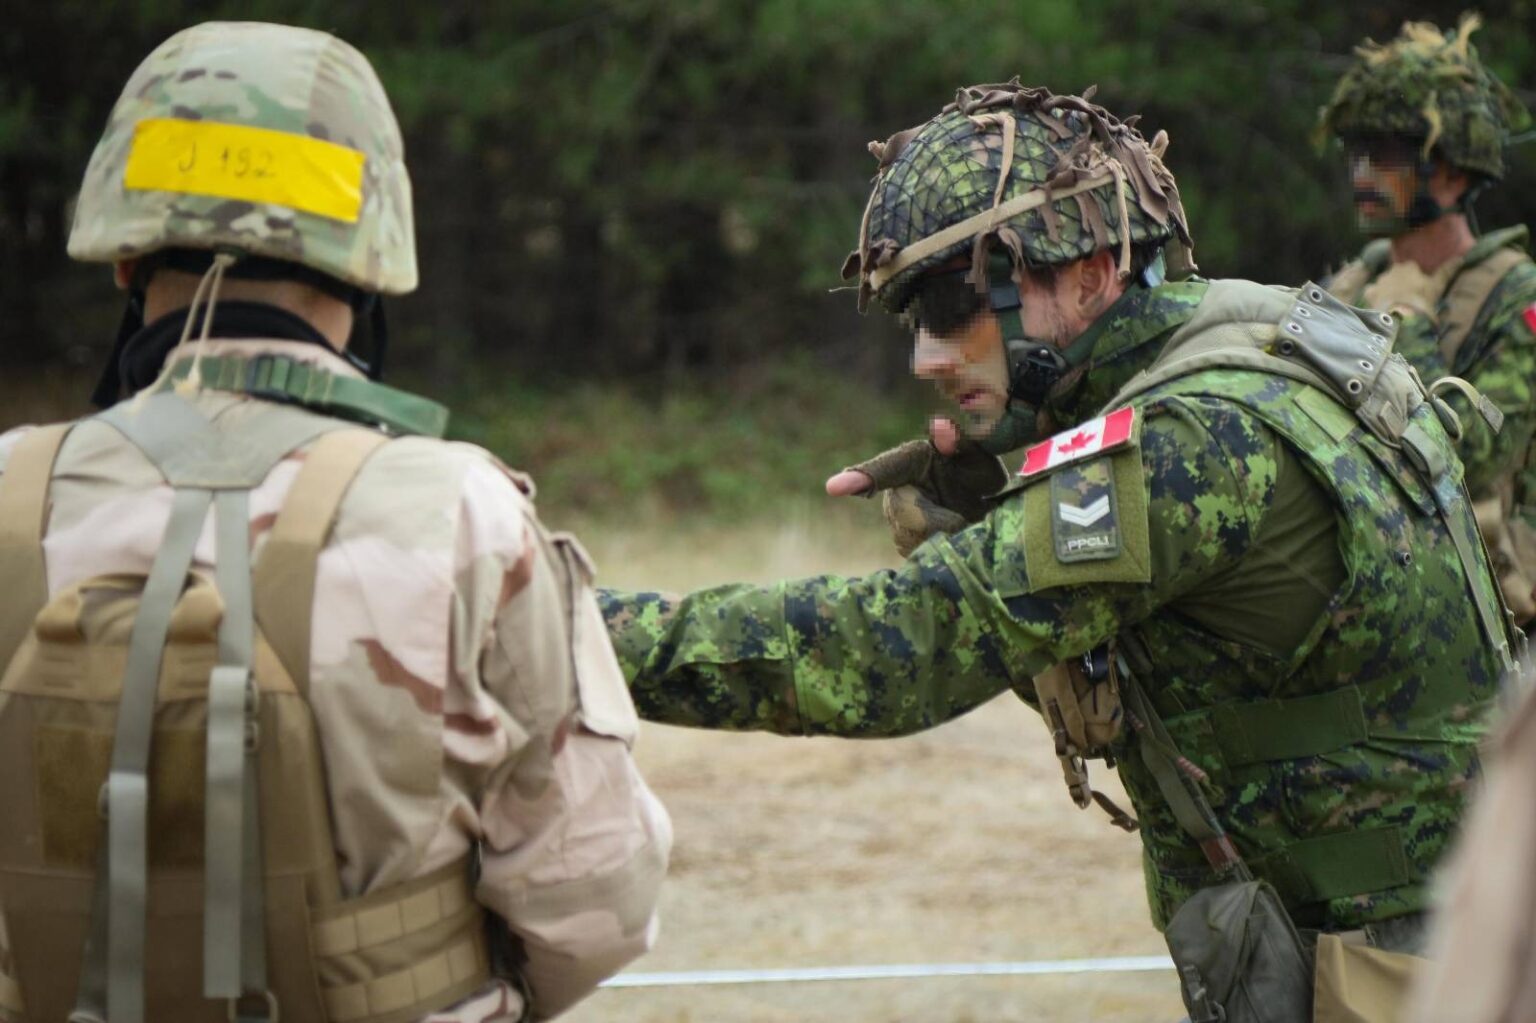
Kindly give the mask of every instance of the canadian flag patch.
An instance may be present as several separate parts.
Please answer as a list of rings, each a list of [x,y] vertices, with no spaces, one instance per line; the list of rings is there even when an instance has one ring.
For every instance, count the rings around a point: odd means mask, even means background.
[[[1125,407],[1065,431],[1026,450],[1025,460],[1018,472],[1019,476],[1028,478],[1064,465],[1083,460],[1118,447],[1132,439],[1137,415],[1135,407]]]
[[[1522,315],[1525,323],[1532,332],[1536,334],[1536,302],[1525,309]]]

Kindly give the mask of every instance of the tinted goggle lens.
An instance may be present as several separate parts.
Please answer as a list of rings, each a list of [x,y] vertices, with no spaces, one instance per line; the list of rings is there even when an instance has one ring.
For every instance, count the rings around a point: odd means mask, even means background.
[[[1347,158],[1351,165],[1364,161],[1375,167],[1417,167],[1421,160],[1421,144],[1413,140],[1395,136],[1378,136],[1347,138],[1344,145]]]
[[[911,298],[901,314],[902,321],[910,330],[925,329],[936,335],[950,334],[962,328],[985,308],[986,299],[967,278],[969,268],[952,272],[926,276],[917,282]]]

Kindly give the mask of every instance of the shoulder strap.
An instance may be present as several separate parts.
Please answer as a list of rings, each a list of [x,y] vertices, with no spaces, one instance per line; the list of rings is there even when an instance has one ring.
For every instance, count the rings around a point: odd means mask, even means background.
[[[127,400],[96,416],[135,445],[172,486],[223,489],[247,489],[257,486],[282,457],[325,433],[348,428],[342,421],[299,408],[264,403],[259,406],[259,418],[242,424],[240,431],[220,429],[198,406],[172,391],[163,391]]]
[[[46,527],[49,483],[57,454],[73,423],[37,427],[20,438],[0,475],[0,579],[4,579],[9,599],[0,603],[0,674],[4,670],[36,616],[47,601],[47,583],[42,541]]]
[[[325,435],[312,447],[283,504],[253,572],[253,595],[257,622],[302,695],[308,692],[310,644],[317,560],[345,492],[368,457],[389,438],[375,431],[349,428]]]
[[[1391,248],[1389,239],[1376,239],[1365,246],[1357,258],[1347,263],[1329,279],[1326,286],[1328,291],[1344,302],[1354,305],[1358,302],[1366,286],[1391,263]]]
[[[1522,250],[1514,247],[1502,247],[1465,269],[1455,277],[1445,295],[1440,340],[1440,350],[1448,365],[1454,365],[1454,360],[1471,332],[1483,307],[1498,285],[1513,268],[1531,258]]]
[[[1125,662],[1120,681],[1130,724],[1137,734],[1140,754],[1181,828],[1197,842],[1212,868],[1220,874],[1233,876],[1240,880],[1252,880],[1247,866],[1226,834],[1192,772],[1196,769],[1179,752],[1172,738],[1140,684],[1138,676],[1149,677],[1152,667],[1149,656],[1138,640],[1127,632],[1116,637],[1117,656],[1122,656]]]

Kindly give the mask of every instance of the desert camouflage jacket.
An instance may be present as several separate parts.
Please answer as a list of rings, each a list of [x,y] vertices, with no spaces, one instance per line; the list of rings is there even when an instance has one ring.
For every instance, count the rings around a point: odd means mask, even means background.
[[[378,449],[348,491],[317,570],[309,698],[321,742],[342,891],[348,899],[411,880],[479,850],[477,898],[507,924],[527,959],[520,968],[537,1019],[559,1013],[647,948],[655,936],[654,907],[671,840],[669,819],[636,770],[630,751],[637,723],[590,591],[590,566],[574,538],[547,532],[534,513],[532,484],[476,447],[424,438],[400,438]],[[101,573],[147,573],[168,519],[172,491],[138,449],[109,426],[87,421],[72,431],[56,462],[44,552],[50,593]],[[521,990],[502,980],[428,1020],[432,1023],[512,1023],[527,1009]],[[304,458],[302,450],[278,463],[250,497],[252,547],[256,558]],[[317,345],[283,341],[211,341],[209,355],[281,354],[343,376],[357,371]],[[208,417],[237,422],[254,399],[205,390],[194,399]],[[211,520],[198,544],[194,567],[209,570],[214,550]],[[27,428],[0,435],[0,474],[11,448]],[[574,621],[563,611],[562,590],[574,586]]]
[[[1430,297],[1428,311],[1405,314],[1395,349],[1411,363],[1428,384],[1450,374],[1466,379],[1500,408],[1505,417],[1502,429],[1496,434],[1471,408],[1465,397],[1454,392],[1446,396],[1461,418],[1464,433],[1457,450],[1466,467],[1467,484],[1474,498],[1480,498],[1523,470],[1536,423],[1536,264],[1524,253],[1529,233],[1524,226],[1490,233],[1444,274],[1437,276],[1438,293]],[[1370,286],[1388,270],[1389,253],[1383,258],[1368,248],[1366,254],[1340,269],[1329,286],[1343,301],[1370,306]],[[1506,258],[1510,264],[1477,308],[1455,309],[1458,279],[1500,252],[1517,252],[1523,259]],[[1442,327],[1452,319],[1471,323],[1464,340],[1449,353],[1442,342]],[[1517,483],[1516,503],[1531,503],[1523,494],[1528,487]]]
[[[1099,323],[1100,337],[1081,390],[1058,410],[1061,421],[1085,424],[1052,441],[1068,453],[1003,500],[982,522],[953,535],[932,537],[901,568],[857,578],[819,577],[763,587],[728,585],[686,595],[601,592],[604,612],[642,717],[702,727],[864,737],[893,736],[934,727],[1011,688],[1032,700],[1032,676],[1132,631],[1154,660],[1143,686],[1183,752],[1210,778],[1205,792],[1244,856],[1276,885],[1302,925],[1343,929],[1422,908],[1425,883],[1462,813],[1466,786],[1477,773],[1482,708],[1497,688],[1502,665],[1480,629],[1471,591],[1500,606],[1483,560],[1470,580],[1455,550],[1458,541],[1480,549],[1445,431],[1434,421],[1423,426],[1450,467],[1440,481],[1458,537],[1436,516],[1434,497],[1398,452],[1366,436],[1354,414],[1322,391],[1281,375],[1219,366],[1177,377],[1131,398],[1132,430],[1086,459],[1069,454],[1107,441],[1105,421],[1084,422],[1175,338],[1196,342],[1213,334],[1191,322],[1216,289],[1227,306],[1259,311],[1277,325],[1293,295],[1243,282],[1193,282],[1128,293]],[[1190,892],[1214,880],[1204,858],[1177,823],[1127,734],[1116,759],[1140,820],[1152,916],[1160,927]],[[1290,744],[1264,741],[1271,719]]]

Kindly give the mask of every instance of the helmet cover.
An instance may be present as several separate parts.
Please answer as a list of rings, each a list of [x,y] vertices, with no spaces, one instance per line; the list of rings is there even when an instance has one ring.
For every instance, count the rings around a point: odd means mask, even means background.
[[[381,83],[365,57],[350,45],[324,32],[274,24],[209,22],[178,32],[156,48],[133,73],[114,107],[84,175],[68,246],[71,257],[84,261],[119,261],[173,248],[228,250],[301,264],[372,293],[401,294],[415,289],[417,278],[411,194],[399,128]]]
[[[1453,166],[1497,180],[1504,175],[1504,149],[1509,133],[1525,129],[1531,121],[1527,109],[1481,61],[1469,38],[1482,22],[1476,14],[1467,13],[1453,32],[1445,33],[1429,22],[1405,22],[1396,40],[1383,44],[1368,40],[1356,49],[1357,59],[1337,85],[1329,102],[1320,109],[1315,139],[1321,144],[1331,137],[1343,138],[1393,135],[1421,142],[1421,158],[1427,158],[1436,151]]]
[[[1023,87],[1016,78],[1007,83],[962,87],[954,100],[929,122],[868,146],[880,164],[861,226],[859,245],[844,264],[843,277],[859,277],[861,311],[875,294],[892,313],[902,310],[919,275],[968,254],[978,287],[984,282],[988,252],[995,243],[1004,246],[1014,264],[1045,268],[1077,261],[1102,249],[1119,248],[1121,273],[1129,273],[1131,245],[1177,239],[1190,248],[1192,243],[1174,178],[1161,161],[1168,137],[1162,132],[1149,144],[1135,127],[1136,117],[1123,122],[1092,101],[1093,88],[1080,97],[1057,95],[1043,87]]]

